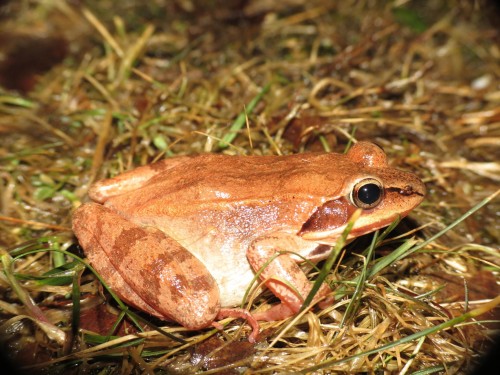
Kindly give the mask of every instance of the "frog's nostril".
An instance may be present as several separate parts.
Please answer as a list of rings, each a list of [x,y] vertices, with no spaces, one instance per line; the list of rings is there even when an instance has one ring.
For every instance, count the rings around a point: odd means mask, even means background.
[[[406,185],[403,187],[388,187],[387,186],[386,191],[390,192],[394,192],[402,196],[408,197],[413,196],[417,196],[424,197],[425,195],[425,184],[424,186],[422,182],[421,184],[415,185]]]
[[[423,196],[423,194],[418,191],[411,185],[407,185],[402,189],[401,189],[399,193],[402,195],[407,196],[413,195],[415,194],[421,196]]]

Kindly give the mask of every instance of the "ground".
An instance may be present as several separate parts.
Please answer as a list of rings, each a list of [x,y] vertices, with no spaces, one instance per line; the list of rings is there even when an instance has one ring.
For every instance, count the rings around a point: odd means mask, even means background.
[[[467,373],[486,349],[499,322],[499,239],[500,235],[498,185],[500,178],[500,87],[499,10],[494,2],[449,0],[417,2],[286,0],[275,4],[266,0],[225,2],[221,1],[155,0],[142,5],[129,1],[6,1],[0,2],[0,244],[3,272],[0,276],[0,334],[2,350],[16,364],[37,372],[101,371],[128,373],[191,373],[198,370],[213,373],[333,372],[342,373],[390,372]],[[344,152],[351,140],[371,140],[384,148],[392,166],[414,172],[427,183],[427,199],[392,233],[392,237],[410,232],[405,243],[396,238],[378,243],[372,256],[368,250],[371,238],[353,242],[325,275],[337,298],[333,305],[306,311],[296,319],[262,324],[262,339],[254,345],[246,341],[250,328],[240,320],[231,320],[221,332],[211,328],[194,332],[141,315],[141,334],[130,316],[121,321],[120,307],[84,265],[71,256],[85,257],[71,230],[71,212],[86,200],[90,183],[163,158],[209,152],[245,155],[255,154],[276,155],[315,151]],[[267,292],[250,300],[249,309],[263,308],[276,301]],[[458,220],[458,224],[436,239],[432,237]],[[157,324],[177,339],[170,338],[153,329]],[[479,203],[484,205],[466,218],[459,219]],[[313,269],[311,281],[319,276]]]

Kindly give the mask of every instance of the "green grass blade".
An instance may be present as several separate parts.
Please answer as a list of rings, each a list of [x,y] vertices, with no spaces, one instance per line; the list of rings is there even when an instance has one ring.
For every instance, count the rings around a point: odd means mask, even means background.
[[[368,265],[372,259],[377,242],[379,242],[378,237],[378,231],[376,231],[368,250],[367,256],[365,258],[362,271],[358,278],[358,281],[356,285],[356,288],[339,325],[340,328],[344,327],[347,320],[356,309],[359,303],[365,283],[368,277]]]
[[[222,138],[218,145],[221,149],[228,147],[231,142],[235,139],[239,131],[245,124],[247,115],[252,113],[255,107],[265,94],[269,91],[271,84],[267,83],[262,89],[250,102],[242,112],[238,116],[231,126],[228,133]]]
[[[72,312],[72,321],[71,330],[74,339],[77,335],[79,330],[80,324],[80,284],[81,276],[86,268],[82,265],[76,267],[73,277],[72,284],[72,305],[73,303]]]
[[[353,227],[355,222],[359,217],[362,211],[358,209],[351,217],[345,229],[333,248],[318,275],[314,283],[310,292],[304,301],[300,311],[302,311],[308,307],[324,281],[333,267],[333,265],[345,244],[348,236]]]

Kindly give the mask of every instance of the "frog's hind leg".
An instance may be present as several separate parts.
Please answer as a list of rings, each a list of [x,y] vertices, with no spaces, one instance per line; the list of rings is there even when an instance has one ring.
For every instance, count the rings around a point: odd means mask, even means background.
[[[213,322],[220,310],[219,293],[217,284],[204,265],[186,249],[157,229],[148,227],[142,227],[128,221],[106,207],[93,203],[88,203],[79,208],[73,216],[73,229],[93,267],[98,271],[120,297],[142,310],[166,320],[174,320],[189,329],[197,329],[207,327]]]

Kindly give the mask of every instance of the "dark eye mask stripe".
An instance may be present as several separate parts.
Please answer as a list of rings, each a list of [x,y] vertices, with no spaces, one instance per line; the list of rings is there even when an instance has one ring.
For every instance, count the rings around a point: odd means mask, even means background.
[[[406,185],[406,186],[402,188],[396,187],[387,187],[385,188],[387,192],[395,192],[401,195],[406,196],[416,195],[420,196],[424,196],[425,195],[417,191],[410,185]]]

